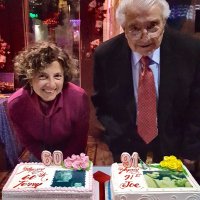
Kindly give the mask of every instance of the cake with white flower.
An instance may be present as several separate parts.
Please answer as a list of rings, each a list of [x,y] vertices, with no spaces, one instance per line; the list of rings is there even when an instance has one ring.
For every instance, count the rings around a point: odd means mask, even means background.
[[[182,162],[174,156],[165,156],[163,160],[158,164],[153,164],[147,165],[138,158],[133,156],[131,156],[127,153],[123,153],[121,159],[123,163],[116,163],[112,164],[111,169],[111,181],[107,183],[106,188],[107,186],[107,199],[114,200],[171,200],[200,200],[200,187],[191,174],[188,169],[184,166]]]
[[[83,153],[79,155],[73,155],[69,157],[62,161],[60,158],[62,158],[62,154],[56,154],[52,156],[46,152],[45,158],[47,162],[45,163],[21,163],[16,166],[7,182],[4,187],[2,191],[2,199],[5,200],[39,199],[44,200],[56,200],[54,199],[62,200],[60,199],[70,200],[74,199],[79,200],[90,200],[93,198],[92,185],[93,174],[92,169],[92,163],[87,156]],[[54,161],[52,164],[52,159]]]

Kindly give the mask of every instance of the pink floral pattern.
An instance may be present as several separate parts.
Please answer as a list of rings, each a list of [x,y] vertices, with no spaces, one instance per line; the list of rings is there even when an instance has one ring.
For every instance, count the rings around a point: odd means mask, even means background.
[[[66,169],[81,170],[89,170],[91,162],[89,159],[90,158],[83,153],[79,154],[81,155],[74,155],[74,153],[71,157],[67,157],[64,161],[64,167],[68,168]]]

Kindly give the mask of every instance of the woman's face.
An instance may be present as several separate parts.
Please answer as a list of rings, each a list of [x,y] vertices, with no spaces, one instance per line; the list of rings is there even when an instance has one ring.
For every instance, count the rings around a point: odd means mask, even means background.
[[[62,67],[59,63],[58,61],[55,61],[50,64],[43,70],[35,75],[32,80],[31,83],[33,89],[36,94],[44,101],[51,101],[55,99],[58,94],[62,91],[64,80],[64,72]]]

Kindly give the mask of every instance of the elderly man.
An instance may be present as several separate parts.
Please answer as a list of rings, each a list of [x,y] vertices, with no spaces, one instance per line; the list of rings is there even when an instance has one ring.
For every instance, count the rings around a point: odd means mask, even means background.
[[[169,4],[164,0],[121,0],[116,12],[116,16],[119,23],[124,29],[123,33],[101,44],[96,50],[94,54],[94,92],[92,99],[99,120],[105,128],[103,138],[112,152],[115,161],[119,161],[121,153],[125,151],[131,153],[135,151],[138,152],[141,159],[145,160],[150,151],[153,155],[153,161],[157,162],[161,160],[164,155],[175,155],[183,158],[186,162],[197,160],[200,152],[200,41],[191,38],[171,30],[166,26],[166,21],[170,13]]]

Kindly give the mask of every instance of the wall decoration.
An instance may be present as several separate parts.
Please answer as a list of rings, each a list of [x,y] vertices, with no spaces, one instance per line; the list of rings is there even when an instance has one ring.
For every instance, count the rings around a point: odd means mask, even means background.
[[[10,93],[14,91],[14,73],[1,72],[0,75],[0,94]]]
[[[89,42],[89,49],[87,53],[86,51],[86,56],[87,58],[91,57],[92,53],[93,53],[95,48],[103,41],[103,22],[106,17],[107,12],[108,11],[104,9],[104,0],[93,0],[88,3],[88,12],[92,15],[90,16],[94,16],[95,21],[93,26],[94,26],[91,31],[92,31],[91,35],[92,35],[94,39],[93,40]]]
[[[4,68],[5,66],[6,61],[6,57],[9,53],[10,55],[9,48],[10,50],[10,45],[7,44],[1,37],[0,35],[0,69]]]
[[[88,10],[89,12],[94,11],[95,13],[95,29],[97,32],[98,33],[102,33],[103,27],[103,21],[106,16],[105,17],[106,11],[105,9],[104,11],[104,7],[103,5],[104,1],[96,0],[94,0],[90,2],[88,6]]]
[[[177,30],[182,30],[180,29],[184,26],[183,25],[187,19],[188,11],[189,13],[190,5],[191,1],[189,0],[173,1],[168,0],[168,1],[170,8],[171,12],[169,17],[167,21],[167,24],[171,27]]]
[[[93,52],[98,45],[99,47],[100,41],[99,39],[98,39],[96,39],[91,42],[90,43],[90,47]]]
[[[5,0],[0,0],[0,10],[3,9],[5,9]]]
[[[29,14],[31,18],[36,18],[51,26],[57,26],[58,24],[59,8],[59,4],[58,0],[29,0]]]

